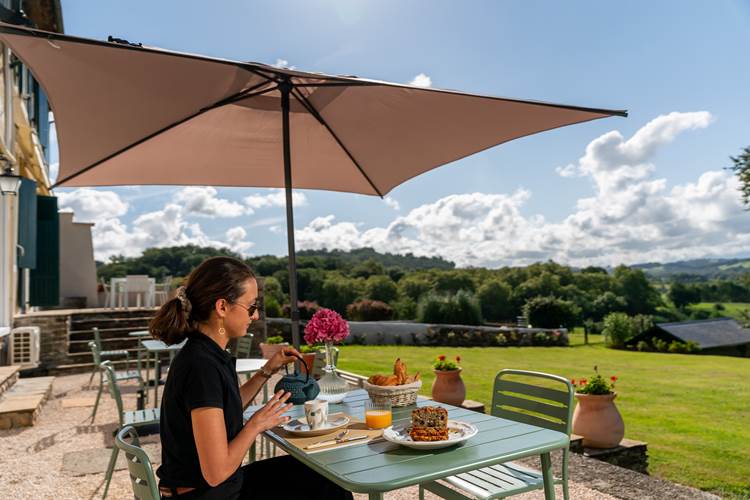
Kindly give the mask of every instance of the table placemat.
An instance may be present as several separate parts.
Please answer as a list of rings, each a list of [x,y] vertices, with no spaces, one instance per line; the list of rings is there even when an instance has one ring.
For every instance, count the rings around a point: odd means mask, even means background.
[[[350,422],[346,427],[349,431],[346,438],[356,437],[364,435],[368,435],[367,439],[353,441],[334,444],[309,450],[304,448],[312,444],[328,440],[332,440],[343,428],[337,430],[325,435],[310,437],[306,437],[295,435],[281,428],[274,429],[274,433],[302,451],[309,454],[352,446],[361,445],[382,440],[383,429],[373,430],[369,429],[363,421],[356,417],[355,417],[342,412],[331,414],[331,416],[344,414],[349,417]]]

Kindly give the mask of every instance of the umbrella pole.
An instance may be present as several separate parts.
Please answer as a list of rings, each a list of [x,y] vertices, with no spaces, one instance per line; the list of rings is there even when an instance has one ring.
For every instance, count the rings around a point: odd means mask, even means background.
[[[290,307],[292,342],[296,349],[300,349],[298,296],[293,212],[292,183],[290,144],[290,122],[289,124],[291,82],[286,79],[278,85],[281,92],[283,138],[284,179],[286,199],[286,210],[288,245],[288,263]]]

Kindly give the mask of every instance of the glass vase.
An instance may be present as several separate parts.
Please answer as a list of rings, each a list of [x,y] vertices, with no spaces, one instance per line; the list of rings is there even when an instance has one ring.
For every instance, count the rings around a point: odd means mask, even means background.
[[[317,398],[325,400],[331,403],[338,403],[342,401],[350,390],[348,383],[341,377],[337,374],[335,365],[337,356],[337,351],[332,342],[325,342],[325,348],[326,364],[323,370],[323,374],[318,381],[320,392]]]

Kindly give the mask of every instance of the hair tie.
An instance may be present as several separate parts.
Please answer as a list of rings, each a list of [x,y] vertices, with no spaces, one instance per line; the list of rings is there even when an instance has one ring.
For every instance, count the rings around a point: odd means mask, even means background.
[[[177,288],[176,297],[179,301],[184,312],[189,315],[191,311],[192,307],[191,303],[188,298],[186,294],[186,289],[183,285]]]

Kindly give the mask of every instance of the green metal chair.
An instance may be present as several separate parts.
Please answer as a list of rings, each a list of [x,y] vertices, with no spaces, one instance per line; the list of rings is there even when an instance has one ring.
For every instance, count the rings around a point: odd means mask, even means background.
[[[103,376],[104,370],[101,366],[102,362],[99,352],[94,341],[90,341],[88,345],[91,350],[95,366],[99,367],[99,386],[97,395],[91,418],[91,422],[93,425],[103,390],[104,383]],[[140,370],[126,370],[124,371],[115,371],[115,377],[118,382],[130,380],[137,380],[140,386],[140,390],[144,398],[148,394],[145,390],[144,382],[141,376]]]
[[[494,386],[491,413],[494,416],[570,434],[571,427],[574,389],[568,380],[558,376],[536,372],[516,370],[501,370],[496,377]],[[451,500],[503,498],[529,491],[544,488],[542,473],[511,462],[508,462],[448,477],[442,480],[459,490],[453,489],[435,480],[420,485],[419,494],[420,500],[424,500],[424,491],[427,490],[443,498]],[[562,465],[562,477],[554,480],[555,484],[562,484],[564,500],[569,500],[568,481],[569,448],[563,450]],[[472,496],[466,496],[460,492],[465,492]],[[542,385],[534,382],[547,382]]]
[[[140,500],[160,500],[160,494],[158,488],[158,483],[151,463],[149,458],[145,452],[140,446],[137,431],[133,426],[125,426],[115,435],[115,447],[120,450],[125,454],[133,491],[134,498]],[[130,443],[126,442],[126,439],[130,439]]]
[[[160,420],[160,408],[148,408],[132,411],[128,411],[124,410],[122,398],[115,372],[110,361],[102,361],[101,366],[107,378],[111,394],[117,405],[119,420],[119,430],[129,426],[136,428],[153,427],[155,432]],[[102,498],[106,498],[119,451],[119,447],[114,445],[105,478],[105,487]]]
[[[126,361],[126,370],[130,369],[130,360],[129,353],[126,349],[116,350],[102,350],[101,335],[98,327],[92,327],[94,338],[93,342],[95,342],[99,357],[103,359],[112,358],[120,358],[124,357]],[[94,376],[98,370],[98,363],[95,363],[89,381],[89,387],[90,389]]]
[[[253,333],[248,333],[243,337],[239,338],[236,342],[233,353],[235,357],[240,358],[250,358],[251,354],[253,339]]]

